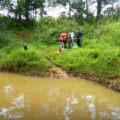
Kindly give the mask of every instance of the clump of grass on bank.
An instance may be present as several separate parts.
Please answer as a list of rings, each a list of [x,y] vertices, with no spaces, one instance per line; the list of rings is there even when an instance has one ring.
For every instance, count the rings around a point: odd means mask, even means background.
[[[84,26],[84,41],[85,47],[94,48],[100,48],[98,49],[113,47],[119,47],[120,43],[120,20],[119,22],[115,22],[111,23],[109,21],[103,24],[90,25],[86,24]]]
[[[62,51],[62,54],[57,55],[54,51],[53,53],[51,48],[51,52],[45,54],[46,58],[50,60],[54,64],[62,68],[68,72],[69,73],[82,73],[91,74],[91,72],[95,71],[96,75],[101,78],[102,77],[110,76],[112,77],[116,77],[120,76],[120,49],[113,49],[115,50],[108,49],[104,50],[106,49],[100,51],[99,49],[92,49],[76,48],[78,49],[73,49]]]
[[[34,47],[30,45],[28,45],[28,52],[27,50],[25,51],[23,46],[28,44],[26,43],[25,43],[22,41],[21,41],[15,37],[12,33],[13,32],[6,31],[1,32],[2,36],[1,36],[2,38],[0,42],[4,41],[5,42],[1,43],[0,56],[0,66],[2,66],[2,69],[6,70],[4,71],[17,72],[29,72],[33,71],[35,74],[35,72],[42,73],[48,71],[48,70],[50,67],[49,63],[47,61],[37,49],[35,51],[35,47]],[[20,32],[20,34],[22,33],[24,32]],[[6,32],[6,37],[5,35]],[[31,32],[30,30],[29,32]]]
[[[12,51],[10,55],[6,56],[4,56],[4,58],[0,61],[0,65],[1,64],[3,65],[5,70],[16,72],[22,72],[37,71],[41,72],[45,71],[43,72],[47,71],[50,66],[46,59],[43,57],[42,56],[40,53],[34,50],[31,50],[33,49],[27,51],[26,49],[26,51],[22,49],[20,49],[16,51]]]

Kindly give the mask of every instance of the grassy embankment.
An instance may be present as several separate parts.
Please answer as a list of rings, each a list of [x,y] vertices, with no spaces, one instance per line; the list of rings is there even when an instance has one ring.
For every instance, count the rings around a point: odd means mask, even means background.
[[[120,30],[119,28],[120,22],[114,22],[112,23],[108,22],[104,23],[100,23],[96,25],[91,25],[85,24],[81,27],[83,31],[83,46],[82,48],[72,49],[67,49],[60,54],[59,55],[54,52],[59,48],[59,43],[57,43],[59,34],[61,33],[63,29],[67,30],[69,33],[69,29],[73,29],[74,33],[76,33],[79,25],[74,21],[65,19],[63,20],[57,19],[59,20],[53,20],[55,19],[49,20],[50,18],[39,22],[37,27],[34,33],[26,37],[25,38],[25,42],[27,43],[29,51],[24,51],[22,45],[25,43],[19,42],[15,42],[14,47],[8,46],[0,50],[0,64],[5,66],[3,68],[7,70],[27,72],[32,71],[39,71],[39,74],[41,71],[45,72],[50,66],[47,60],[51,61],[51,63],[56,65],[67,71],[68,73],[72,73],[74,75],[80,75],[81,73],[87,76],[94,76],[95,78],[99,78],[99,82],[104,82],[104,80],[109,84],[111,80],[116,78],[117,80],[120,76],[120,39],[119,41],[120,35]],[[119,80],[118,79],[115,83],[119,85]]]
[[[45,71],[46,73],[50,67],[49,63],[47,61],[38,50],[31,45],[30,47],[29,45],[29,50],[27,51],[26,52],[23,48],[23,46],[27,44],[23,41],[21,41],[12,34],[12,32],[5,32],[5,31],[0,33],[2,37],[1,40],[4,41],[3,46],[1,43],[0,56],[0,63],[1,69],[2,71],[6,71],[18,73],[22,73],[28,75],[40,75],[40,76],[44,75]],[[24,35],[24,33],[20,31],[19,33],[18,31],[18,35]],[[27,32],[31,32],[32,31],[27,31]],[[26,34],[26,31],[24,31],[25,32]]]

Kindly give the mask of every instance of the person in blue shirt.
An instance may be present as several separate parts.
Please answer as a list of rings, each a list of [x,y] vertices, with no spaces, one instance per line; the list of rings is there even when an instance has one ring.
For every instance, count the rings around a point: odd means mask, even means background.
[[[79,26],[77,33],[77,39],[76,37],[77,41],[78,47],[82,47],[82,32],[80,27]]]

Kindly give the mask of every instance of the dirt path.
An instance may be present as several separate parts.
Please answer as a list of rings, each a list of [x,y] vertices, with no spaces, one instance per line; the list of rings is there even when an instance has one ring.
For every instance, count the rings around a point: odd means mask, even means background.
[[[18,34],[17,32],[13,32],[13,33],[18,39],[23,40],[24,40],[23,36],[24,34],[24,36],[32,33],[34,31],[28,31],[30,32],[26,32],[22,35]]]
[[[18,39],[23,40],[23,36],[22,36],[15,32],[13,32],[13,33]]]
[[[52,65],[52,66],[49,70],[49,71],[48,75],[44,76],[45,77],[51,79],[65,79],[69,77],[69,76],[65,70],[63,70],[60,68],[56,66],[51,64],[51,63],[48,59],[48,63],[51,65]]]
[[[68,73],[67,75],[66,71],[62,70],[61,68],[57,67],[54,65],[53,65],[51,70],[51,74],[50,78],[53,79],[64,79],[68,78]]]

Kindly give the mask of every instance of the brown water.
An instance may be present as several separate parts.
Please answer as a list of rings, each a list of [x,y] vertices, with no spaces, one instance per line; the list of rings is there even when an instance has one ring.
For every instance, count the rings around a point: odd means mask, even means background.
[[[0,120],[120,120],[120,94],[116,92],[110,90],[102,86],[97,85],[94,83],[89,82],[78,78],[71,78],[64,80],[55,80],[43,79],[31,77],[19,76],[19,75],[4,73],[0,73]]]

